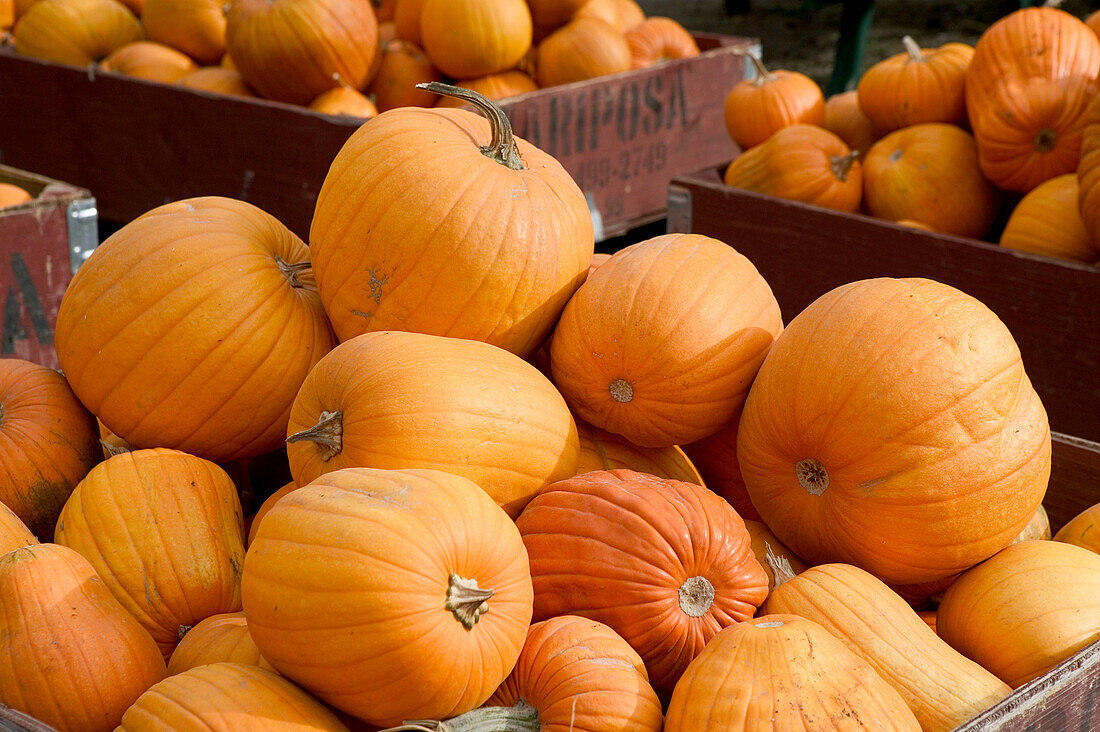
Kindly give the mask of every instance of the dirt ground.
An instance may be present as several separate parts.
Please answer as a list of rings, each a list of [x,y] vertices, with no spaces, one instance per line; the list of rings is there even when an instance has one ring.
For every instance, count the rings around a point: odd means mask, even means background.
[[[674,18],[688,28],[759,38],[762,44],[768,66],[801,71],[825,86],[831,73],[842,8],[842,2],[825,0],[751,0],[751,12],[727,16],[723,0],[638,0],[648,15],[663,15]],[[1018,0],[877,0],[873,24],[865,56],[864,68],[886,57],[901,52],[900,37],[909,33],[921,46],[934,47],[948,41],[974,43],[984,28],[1000,17],[1019,7]],[[1096,0],[1065,0],[1061,8],[1082,18],[1100,6]]]

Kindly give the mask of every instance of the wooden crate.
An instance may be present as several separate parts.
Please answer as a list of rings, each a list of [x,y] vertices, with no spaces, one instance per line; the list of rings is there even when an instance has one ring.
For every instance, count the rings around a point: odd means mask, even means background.
[[[786,323],[823,293],[851,281],[875,277],[925,277],[951,285],[981,300],[1005,322],[1019,345],[1028,374],[1047,409],[1052,429],[1100,442],[1100,268],[1013,251],[989,243],[910,228],[859,214],[846,214],[724,186],[716,167],[675,179],[669,189],[668,231],[701,233],[724,241],[750,258],[775,292]]]
[[[325,115],[292,105],[220,95],[20,57],[9,50],[0,52],[0,154],[4,162],[77,183],[95,192],[103,219],[124,223],[164,202],[200,195],[221,195],[247,200],[277,217],[305,239],[319,190],[331,161],[362,120]],[[742,53],[760,46],[755,40],[702,33],[696,36],[703,53],[695,58],[530,93],[502,103],[517,133],[558,158],[586,192],[599,241],[664,216],[668,181],[674,176],[726,161],[737,151],[724,128],[723,104],[730,88],[752,71]]]
[[[54,368],[59,368],[54,345],[54,329],[61,300],[72,275],[98,243],[96,201],[86,189],[0,164],[0,182],[18,185],[35,196],[34,200],[17,206],[0,209],[0,293],[3,297],[3,315],[0,327],[0,356],[21,358]]]

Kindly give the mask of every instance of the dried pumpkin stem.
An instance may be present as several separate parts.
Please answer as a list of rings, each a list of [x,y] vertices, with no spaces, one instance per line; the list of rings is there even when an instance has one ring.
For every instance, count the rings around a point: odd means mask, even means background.
[[[706,614],[712,608],[715,595],[715,590],[713,584],[703,576],[695,576],[686,580],[678,590],[679,604],[682,610],[691,617],[700,617]]]
[[[294,434],[286,438],[285,442],[290,443],[304,441],[308,441],[316,443],[321,452],[321,458],[325,463],[342,451],[342,412],[338,411],[333,412],[321,411],[318,423],[306,430]]]
[[[796,477],[800,484],[805,490],[813,495],[821,495],[828,488],[830,480],[827,470],[819,461],[813,458],[805,458],[796,462],[795,469]]]
[[[492,135],[489,145],[480,147],[481,152],[491,159],[513,170],[524,170],[526,166],[520,156],[511,125],[505,113],[488,98],[472,90],[435,81],[417,84],[415,87],[446,96],[457,98],[470,103],[486,116],[490,124]]]
[[[743,54],[748,56],[756,71],[756,77],[753,83],[758,86],[773,81],[775,77],[765,66],[761,58],[756,54],[751,52],[747,52]]]
[[[300,273],[311,268],[311,262],[307,261],[292,263],[287,262],[277,255],[275,255],[275,261],[282,274],[286,277],[291,286],[301,288],[305,286],[299,276]]]
[[[541,729],[536,708],[521,699],[511,707],[482,707],[445,721],[427,720],[409,720],[400,726],[386,729],[380,732],[537,732]]]
[[[610,383],[608,388],[611,396],[616,402],[625,403],[632,401],[634,394],[632,385],[624,379],[620,378]]]
[[[795,578],[796,574],[787,558],[776,555],[768,542],[765,541],[766,552],[765,556],[765,560],[771,569],[774,577],[774,586],[777,587],[786,582]]]
[[[1039,152],[1049,152],[1057,146],[1058,138],[1057,132],[1049,128],[1045,128],[1037,132],[1033,140],[1035,150]]]
[[[177,634],[178,640],[182,641],[185,636],[194,626],[192,625],[180,625],[177,630]]]
[[[921,62],[925,59],[921,48],[911,36],[906,35],[902,38],[902,42],[909,55],[911,62]]]
[[[830,165],[834,175],[840,182],[845,182],[852,167],[859,155],[859,151],[852,151],[846,155],[830,157]]]
[[[467,630],[472,630],[481,616],[489,610],[488,601],[494,594],[494,590],[480,588],[476,579],[468,579],[452,573],[449,579],[449,585],[445,606]]]

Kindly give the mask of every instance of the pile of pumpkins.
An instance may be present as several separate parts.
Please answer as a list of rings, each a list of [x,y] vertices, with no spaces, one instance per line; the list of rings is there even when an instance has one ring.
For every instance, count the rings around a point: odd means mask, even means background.
[[[647,17],[634,0],[271,0],[29,0],[0,0],[0,30],[12,26],[11,39],[18,53],[57,62],[97,68],[139,78],[239,96],[256,96],[311,108],[324,113],[369,118],[381,111],[404,106],[435,106],[439,97],[416,88],[416,84],[447,79],[496,99],[699,54],[693,35],[669,17]]]
[[[600,730],[832,729],[842,718],[885,729],[951,730],[1100,637],[1100,505],[1084,513],[1052,540],[1041,508],[1051,468],[1051,431],[1010,332],[988,308],[963,292],[923,278],[856,281],[827,293],[785,326],[770,286],[735,246],[700,235],[663,235],[598,258],[585,196],[557,161],[513,134],[504,112],[475,91],[433,86],[480,110],[398,108],[361,125],[331,164],[316,205],[308,246],[272,216],[243,201],[214,197],[181,200],[148,211],[106,240],[72,278],[56,321],[56,348],[64,374],[17,360],[0,360],[0,499],[11,509],[0,522],[0,702],[61,730]],[[292,480],[255,490],[267,498],[246,520],[232,466],[275,454]],[[941,597],[931,625],[917,613]]]
[[[727,185],[848,212],[862,212],[897,223],[948,234],[997,241],[1007,248],[1093,264],[1100,259],[1100,10],[1083,21],[1055,7],[1022,8],[986,28],[974,47],[951,42],[934,49],[921,49],[909,36],[903,39],[905,51],[867,68],[855,90],[825,98],[815,81],[793,70],[768,71],[756,58],[757,76],[734,86],[725,103],[728,133],[745,151],[724,171]]]

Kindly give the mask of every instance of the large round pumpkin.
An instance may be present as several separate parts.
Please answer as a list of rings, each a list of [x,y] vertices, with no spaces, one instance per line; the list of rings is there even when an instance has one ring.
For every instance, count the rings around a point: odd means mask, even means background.
[[[812,564],[838,561],[858,565],[889,583],[904,584],[933,581],[964,570],[1006,546],[1030,520],[1045,493],[1050,470],[1050,433],[1044,408],[1025,373],[1018,347],[1004,324],[983,304],[958,290],[930,280],[881,278],[854,282],[825,293],[793,320],[774,345],[752,386],[739,426],[738,459],[751,500],[769,527],[800,556]]]
[[[767,576],[750,549],[750,538],[740,517],[721,499],[701,486],[625,470],[591,472],[550,485],[530,503],[516,522],[528,552],[535,595],[534,614],[536,621],[570,613],[607,623],[641,655],[655,688],[671,690],[688,664],[724,626],[749,619],[767,595]]]
[[[1096,246],[1086,227],[1079,205],[1080,189],[1077,173],[1067,173],[1041,183],[1024,196],[1014,208],[1002,232],[999,243],[1006,248],[1093,264],[1100,259],[1100,247]]]
[[[629,246],[595,269],[564,310],[551,343],[553,379],[577,415],[595,426],[622,435],[635,445],[657,448],[694,441],[714,432],[727,423],[743,401],[753,377],[782,325],[779,308],[770,288],[749,260],[722,242],[701,235],[670,234]]]
[[[237,490],[227,474],[213,463],[173,450],[155,449],[121,453],[96,466],[76,488],[58,519],[56,542],[74,549],[88,560],[117,599],[148,630],[167,658],[189,628],[210,615],[240,610],[240,574],[244,556],[242,515]]]
[[[227,49],[242,77],[264,97],[294,104],[305,105],[325,91],[343,84],[358,89],[366,85],[372,68],[378,39],[377,23],[370,3],[365,0],[231,0],[227,14],[226,39]]]
[[[398,724],[403,719],[444,719],[482,705],[510,672],[519,655],[531,617],[532,591],[526,553],[515,525],[481,488],[464,478],[434,470],[391,471],[355,468],[329,473],[280,500],[267,515],[245,559],[243,587],[244,609],[252,636],[263,655],[278,671],[334,706],[376,725]]]
[[[173,47],[187,54],[202,64],[215,64],[221,59],[225,51],[226,39],[226,28],[225,3],[221,0],[146,0],[140,17],[150,39]]]
[[[435,66],[448,76],[459,79],[474,78],[505,71],[515,66],[531,47],[532,33],[531,14],[525,0],[426,0],[421,11],[420,29],[421,45]]]
[[[17,53],[23,55],[55,62],[81,66],[100,60],[121,46],[144,38],[144,31],[139,21],[125,5],[115,0],[41,0],[30,7],[19,19],[13,31]]]
[[[581,190],[556,160],[512,134],[506,115],[482,96],[443,85],[434,88],[474,103],[490,120],[461,109],[399,109],[384,113],[354,133],[333,161],[320,192],[310,232],[311,253],[324,306],[341,341],[369,331],[404,330],[482,340],[523,356],[533,352],[545,339],[573,291],[582,283],[595,246],[591,217]]]
[[[21,359],[0,359],[0,501],[17,515],[35,535],[46,541],[51,540],[58,515],[75,486],[102,457],[96,420],[77,399],[63,375],[56,371]]]
[[[0,698],[6,705],[29,714],[62,732],[111,732],[133,701],[165,675],[164,660],[153,639],[112,596],[90,564],[73,550],[50,543],[19,548],[0,558],[0,639]]]
[[[304,382],[291,415],[287,450],[292,473],[298,485],[304,485],[322,474],[347,467],[398,469],[413,467],[442,470],[464,476],[479,484],[514,517],[543,486],[574,474],[579,447],[575,423],[561,395],[537,369],[506,351],[480,342],[396,331],[369,333],[341,344],[316,366]]]
[[[116,232],[99,246],[71,280],[57,316],[56,344],[59,360],[77,396],[116,434],[135,447],[172,447],[218,462],[268,453],[282,445],[292,401],[307,372],[330,348],[334,341],[308,268],[308,250],[295,235],[270,215],[247,203],[218,196],[180,201],[153,209]]]
[[[577,17],[538,43],[536,67],[539,86],[546,87],[562,85],[630,70],[633,66],[630,48],[621,32],[603,21],[590,17]]]

